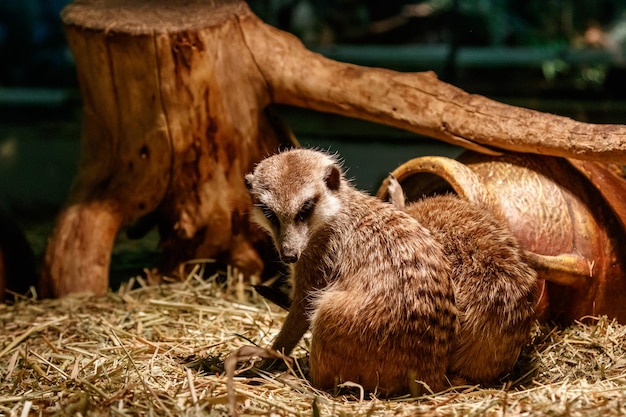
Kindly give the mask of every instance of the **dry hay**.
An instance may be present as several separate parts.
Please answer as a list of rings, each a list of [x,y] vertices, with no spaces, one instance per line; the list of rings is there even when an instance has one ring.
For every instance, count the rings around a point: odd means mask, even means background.
[[[9,416],[42,415],[147,415],[170,416],[229,415],[223,357],[243,345],[268,346],[279,329],[286,313],[257,298],[237,280],[229,279],[223,284],[219,276],[201,280],[203,265],[197,264],[185,282],[148,286],[140,278],[138,288],[131,289],[132,282],[105,297],[74,296],[59,300],[23,300],[14,305],[0,305],[0,413]],[[356,415],[384,415],[403,416],[426,415],[456,416],[461,415],[621,415],[626,413],[626,327],[600,317],[587,326],[579,323],[566,328],[544,325],[536,325],[533,339],[514,373],[498,387],[458,387],[445,393],[413,399],[403,398],[388,400],[361,398],[358,391],[336,396],[313,389],[302,375],[306,374],[306,338],[294,356],[300,359],[284,372],[244,373],[234,379],[239,413],[249,415],[303,415],[307,416]]]

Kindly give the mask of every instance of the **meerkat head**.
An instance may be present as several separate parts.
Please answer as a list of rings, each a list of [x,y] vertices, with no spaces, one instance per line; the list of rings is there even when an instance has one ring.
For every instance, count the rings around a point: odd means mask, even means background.
[[[305,252],[312,237],[332,219],[341,208],[341,204],[338,195],[342,187],[348,186],[338,161],[333,157],[322,152],[304,149],[294,149],[266,158],[257,165],[252,173],[246,175],[245,180],[253,201],[252,219],[270,233],[283,263],[296,263]]]

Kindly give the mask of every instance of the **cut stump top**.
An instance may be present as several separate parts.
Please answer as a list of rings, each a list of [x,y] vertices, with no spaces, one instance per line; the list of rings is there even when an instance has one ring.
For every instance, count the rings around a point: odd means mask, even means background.
[[[72,25],[95,30],[141,35],[159,33],[167,33],[183,31],[192,31],[212,26],[223,22],[232,16],[251,13],[245,1],[237,0],[88,0],[77,0],[65,7],[61,15],[63,22],[67,25]]]

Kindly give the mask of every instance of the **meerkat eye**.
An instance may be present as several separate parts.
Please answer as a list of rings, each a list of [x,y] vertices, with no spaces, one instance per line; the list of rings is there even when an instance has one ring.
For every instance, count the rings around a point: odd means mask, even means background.
[[[274,227],[279,227],[280,223],[280,222],[277,216],[270,208],[263,204],[259,204],[258,207],[262,210],[263,214]]]
[[[306,201],[302,206],[295,218],[296,222],[304,222],[310,218],[316,206],[318,200],[317,196]]]

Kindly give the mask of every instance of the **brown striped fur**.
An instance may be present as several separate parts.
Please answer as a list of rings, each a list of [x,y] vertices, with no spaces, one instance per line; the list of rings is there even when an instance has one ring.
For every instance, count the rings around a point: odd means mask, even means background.
[[[452,268],[452,279],[454,284],[456,305],[459,310],[460,326],[450,367],[451,376],[460,376],[463,380],[473,383],[490,383],[512,369],[522,349],[529,341],[531,327],[534,317],[536,274],[524,258],[524,252],[504,221],[488,209],[478,207],[455,195],[429,197],[404,206],[404,197],[396,181],[392,178],[390,188],[391,201],[397,208],[402,208],[430,231],[436,239],[443,244],[445,254]]]
[[[435,392],[445,388],[447,371],[478,382],[489,382],[512,366],[528,336],[532,310],[532,284],[535,274],[520,260],[517,246],[496,222],[486,227],[483,220],[454,211],[465,206],[456,199],[454,204],[414,204],[404,207],[404,198],[394,200],[397,207],[357,191],[346,179],[335,157],[313,150],[298,149],[283,152],[261,161],[245,179],[254,203],[252,218],[271,235],[282,259],[291,269],[292,307],[272,348],[289,354],[310,326],[312,333],[310,352],[310,375],[313,386],[328,390],[345,381],[361,384],[366,390],[386,395],[421,392],[422,383]],[[459,235],[448,233],[447,229],[458,229]],[[500,237],[490,243],[491,232]],[[477,230],[482,238],[472,242]],[[486,274],[494,267],[495,275]],[[477,210],[469,209],[474,217]]]
[[[436,392],[446,387],[445,377],[457,328],[457,318],[449,267],[440,244],[413,218],[389,204],[355,190],[345,178],[335,158],[317,151],[298,149],[284,152],[263,160],[246,178],[255,206],[252,217],[271,234],[281,256],[291,267],[292,303],[288,316],[272,348],[289,353],[311,325],[312,333],[310,356],[310,375],[313,385],[322,389],[330,389],[345,381],[357,382],[367,390],[385,395],[420,392],[420,381]],[[314,209],[309,210],[309,201],[315,201]]]

